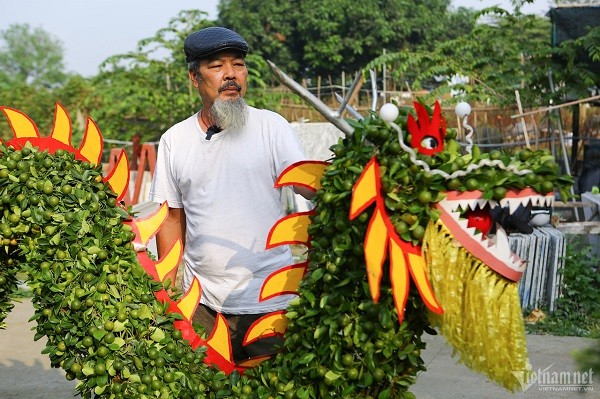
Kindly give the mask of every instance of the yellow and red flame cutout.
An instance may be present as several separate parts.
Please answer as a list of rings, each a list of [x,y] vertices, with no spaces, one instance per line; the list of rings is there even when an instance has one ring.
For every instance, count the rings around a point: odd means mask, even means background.
[[[380,295],[380,283],[383,272],[383,267],[389,250],[390,277],[394,301],[400,322],[402,322],[409,289],[409,273],[416,285],[423,301],[430,310],[441,315],[443,311],[434,294],[428,279],[425,261],[421,255],[421,248],[401,239],[396,232],[387,214],[384,199],[381,194],[381,180],[379,166],[374,156],[366,166],[353,188],[349,219],[353,220],[375,202],[375,207],[368,226],[364,243],[364,251],[368,282],[373,301],[378,302]]]

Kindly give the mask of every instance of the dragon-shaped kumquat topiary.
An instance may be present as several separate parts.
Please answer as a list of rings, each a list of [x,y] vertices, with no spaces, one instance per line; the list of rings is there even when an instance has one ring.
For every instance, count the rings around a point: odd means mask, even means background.
[[[166,204],[151,216],[139,220],[119,204],[128,184],[129,171],[125,155],[105,178],[100,169],[102,138],[96,125],[89,120],[82,145],[77,149],[71,145],[71,125],[66,111],[57,104],[54,130],[49,137],[41,137],[34,123],[18,110],[2,107],[14,131],[14,138],[0,145],[0,239],[4,249],[0,255],[0,322],[10,310],[10,295],[16,288],[18,272],[27,276],[35,308],[36,338],[47,337],[46,352],[53,366],[65,369],[68,379],[78,379],[77,391],[85,398],[393,398],[412,397],[409,388],[425,367],[419,353],[425,346],[421,335],[437,326],[469,367],[483,372],[510,390],[519,384],[509,371],[526,369],[527,355],[516,285],[525,264],[508,250],[506,235],[499,225],[492,235],[490,207],[503,206],[513,210],[519,205],[550,206],[555,189],[563,191],[572,183],[570,177],[559,176],[557,164],[547,151],[522,150],[513,155],[497,151],[482,153],[472,144],[464,155],[451,130],[447,132],[438,103],[431,109],[415,102],[415,112],[405,107],[385,120],[374,113],[352,125],[353,132],[332,146],[333,162],[304,162],[287,168],[278,179],[277,185],[302,184],[316,191],[314,211],[288,215],[271,229],[267,246],[306,244],[308,260],[285,268],[269,277],[262,287],[261,301],[286,293],[298,293],[287,311],[275,312],[258,321],[246,336],[246,343],[273,334],[284,334],[285,346],[273,359],[252,359],[240,365],[232,361],[226,321],[219,317],[214,331],[207,333],[190,321],[202,292],[197,280],[188,292],[168,297],[165,275],[181,261],[182,243],[176,243],[170,253],[157,260],[143,250],[166,217]]]

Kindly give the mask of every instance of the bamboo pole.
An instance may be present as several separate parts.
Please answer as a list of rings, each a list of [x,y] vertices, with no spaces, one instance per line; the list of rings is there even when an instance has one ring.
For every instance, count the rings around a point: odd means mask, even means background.
[[[511,115],[511,119],[522,117],[529,115],[550,111],[561,108],[567,106],[583,103],[590,102],[595,100],[600,99],[600,94],[595,96],[590,97],[583,99],[577,100],[561,104],[554,106],[550,106],[545,108],[541,108],[536,110],[530,111],[523,113],[521,110],[520,113],[515,115]]]
[[[525,119],[522,115],[521,117],[521,122],[523,130],[525,140],[527,148],[530,149],[530,145],[527,127]],[[522,114],[523,112],[522,103],[521,105],[520,95],[518,90],[515,90],[515,93],[517,105],[520,113]]]

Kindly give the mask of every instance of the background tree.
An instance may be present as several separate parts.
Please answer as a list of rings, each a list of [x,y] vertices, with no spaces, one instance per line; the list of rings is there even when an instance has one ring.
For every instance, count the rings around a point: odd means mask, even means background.
[[[549,63],[548,71],[552,71],[552,77],[555,83],[555,90],[554,97],[571,100],[584,97],[591,96],[590,91],[598,92],[600,87],[600,25],[589,30],[587,34],[576,39],[562,42],[559,46],[551,49],[551,59]]]
[[[219,21],[210,21],[202,10],[184,10],[153,36],[139,42],[137,48],[128,53],[111,56],[102,64],[98,75],[90,80],[64,71],[62,44],[45,31],[24,25],[14,25],[0,32],[0,89],[4,95],[2,103],[23,110],[38,122],[42,133],[48,133],[53,119],[54,102],[59,101],[69,109],[77,131],[83,130],[86,115],[100,122],[106,138],[129,140],[136,132],[146,141],[155,141],[166,128],[201,108],[200,98],[189,82],[182,48],[185,37],[194,30],[218,24],[237,30],[248,40],[251,49],[247,61],[249,69],[249,90],[246,98],[251,105],[278,110],[282,92],[264,89],[278,84],[264,61],[269,58],[298,80],[322,76],[337,84],[342,71],[352,73],[365,67],[381,69],[385,64],[388,78],[403,85],[408,82],[412,89],[434,89],[433,96],[443,95],[452,90],[465,95],[468,101],[514,106],[514,90],[520,88],[524,107],[548,103],[550,97],[559,100],[570,90],[572,96],[584,97],[588,88],[598,84],[598,74],[575,59],[582,49],[594,60],[600,58],[598,29],[591,31],[587,36],[553,49],[550,44],[550,23],[548,18],[521,14],[518,0],[512,12],[493,7],[479,13],[467,8],[452,9],[449,0],[405,0],[351,2],[347,0],[335,0],[326,3],[314,0],[222,0],[219,6]],[[469,77],[468,82],[450,86],[446,83],[455,76]],[[548,70],[552,70],[557,92],[552,94],[548,82]],[[9,125],[0,117],[0,128],[4,135]],[[557,55],[568,62],[556,64]]]
[[[0,32],[0,84],[24,83],[39,88],[43,87],[52,88],[64,83],[66,79],[65,68],[63,60],[63,46],[60,41],[41,28],[32,29],[28,24],[12,24],[5,30]]]
[[[285,71],[297,78],[323,76],[339,76],[341,71],[353,72],[362,68],[385,50],[394,52],[401,50],[411,51],[420,46],[431,45],[436,41],[468,32],[469,20],[457,19],[449,8],[450,0],[416,0],[409,3],[402,0],[383,1],[379,0],[366,0],[361,2],[342,0],[324,2],[316,0],[290,1],[284,0],[269,0],[265,2],[254,0],[224,0],[219,5],[219,23],[238,31],[247,39],[254,52],[273,61]]]

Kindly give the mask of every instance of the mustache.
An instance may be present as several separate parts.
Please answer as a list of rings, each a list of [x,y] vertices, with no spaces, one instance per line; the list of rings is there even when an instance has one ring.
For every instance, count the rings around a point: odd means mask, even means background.
[[[230,88],[231,87],[235,88],[237,91],[241,91],[241,89],[242,89],[240,85],[233,81],[229,81],[220,87],[218,91],[219,93]]]

